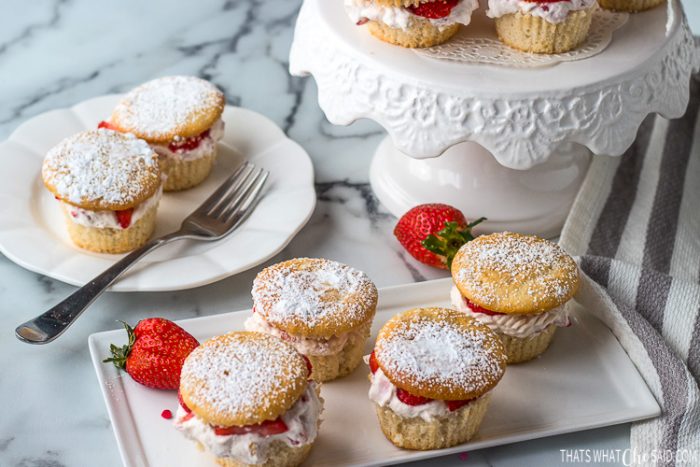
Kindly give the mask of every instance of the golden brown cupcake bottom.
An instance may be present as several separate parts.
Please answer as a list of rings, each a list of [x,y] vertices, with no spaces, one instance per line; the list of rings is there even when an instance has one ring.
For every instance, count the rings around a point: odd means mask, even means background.
[[[557,326],[552,324],[550,325],[541,332],[529,337],[523,338],[514,337],[503,334],[497,332],[503,343],[508,357],[508,364],[521,363],[532,359],[542,354],[548,347],[553,339]]]
[[[622,12],[641,12],[658,6],[666,2],[664,0],[598,0],[599,5],[603,8],[610,10]]]
[[[349,339],[341,351],[336,354],[325,356],[319,356],[307,355],[312,365],[312,379],[318,382],[324,382],[339,378],[348,374],[358,367],[362,360],[365,344],[370,335],[370,327],[371,323],[367,323],[362,330],[361,338],[357,338],[353,340]]]
[[[274,441],[270,446],[268,460],[261,464],[248,464],[240,462],[232,458],[226,458],[220,457],[216,459],[218,465],[225,467],[292,467],[300,465],[308,456],[312,447],[312,443],[298,447],[291,447],[281,441]]]
[[[459,24],[455,24],[441,29],[433,26],[428,20],[412,20],[411,25],[408,30],[404,30],[390,27],[383,23],[375,21],[370,21],[367,26],[372,35],[386,42],[396,45],[409,48],[422,48],[434,46],[444,43],[457,33],[459,29]]]
[[[389,441],[401,448],[417,450],[429,450],[446,448],[464,443],[471,439],[478,430],[486,412],[490,401],[490,394],[487,393],[476,400],[451,413],[445,417],[428,422],[419,417],[411,418],[402,418],[389,408],[385,407],[375,406],[381,429]]]
[[[126,229],[98,228],[84,226],[74,222],[68,213],[64,210],[68,232],[73,243],[79,247],[93,252],[117,254],[131,251],[146,243],[155,229],[157,204],[149,209],[141,218]]]
[[[518,13],[505,15],[495,20],[496,29],[500,40],[510,47],[526,52],[550,54],[563,53],[574,49],[581,45],[587,38],[594,12],[597,7],[595,5],[587,10],[581,10],[570,13],[565,21],[557,24],[551,23],[539,17],[527,14]]]
[[[192,159],[185,159],[167,156],[160,156],[161,171],[167,177],[164,183],[164,191],[179,191],[194,187],[204,181],[210,173],[216,159],[217,149],[216,144],[213,150],[208,154]]]

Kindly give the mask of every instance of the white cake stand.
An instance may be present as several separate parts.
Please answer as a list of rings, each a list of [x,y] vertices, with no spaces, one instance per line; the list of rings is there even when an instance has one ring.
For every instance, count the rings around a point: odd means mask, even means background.
[[[590,154],[620,156],[632,143],[642,120],[651,112],[678,119],[687,107],[690,75],[700,68],[700,57],[678,0],[669,0],[669,6],[634,15],[614,35],[612,42],[603,52],[590,58],[541,68],[514,68],[434,60],[410,50],[383,43],[349,20],[341,0],[305,0],[298,18],[290,56],[290,70],[293,75],[313,75],[318,85],[319,103],[331,123],[346,125],[360,118],[374,119],[388,131],[388,137],[378,146],[370,170],[370,180],[375,193],[388,210],[398,217],[417,204],[442,201],[458,207],[470,218],[488,216],[484,231],[511,230],[552,237],[558,234],[581,183],[590,160]],[[483,14],[476,16],[470,28],[493,28]]]

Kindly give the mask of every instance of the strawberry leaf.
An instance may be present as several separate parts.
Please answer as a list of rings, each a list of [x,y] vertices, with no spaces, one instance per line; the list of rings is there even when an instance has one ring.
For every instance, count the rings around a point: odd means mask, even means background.
[[[460,248],[466,243],[474,239],[474,237],[471,232],[472,227],[482,222],[487,219],[482,217],[462,228],[457,222],[445,222],[444,228],[435,234],[428,235],[421,243],[425,249],[443,258],[448,269],[450,269],[455,255]]]
[[[136,339],[133,328],[123,321],[121,321],[128,335],[128,343],[120,347],[110,343],[110,351],[113,357],[102,360],[104,363],[111,362],[119,369],[126,370],[126,362]]]

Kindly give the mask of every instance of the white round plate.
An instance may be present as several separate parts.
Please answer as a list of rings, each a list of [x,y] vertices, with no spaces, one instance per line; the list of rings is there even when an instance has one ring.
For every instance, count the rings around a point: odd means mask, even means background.
[[[312,162],[303,148],[289,138],[269,119],[249,110],[227,106],[222,117],[226,125],[225,135],[219,146],[219,157],[211,175],[200,186],[182,192],[165,194],[159,206],[156,236],[176,230],[182,220],[202,202],[244,159],[271,172],[262,200],[250,217],[239,229],[223,240],[216,242],[179,241],[165,246],[144,258],[110,289],[114,291],[163,291],[187,289],[208,284],[251,268],[265,261],[283,249],[310,218],[316,203]],[[95,254],[75,247],[69,239],[59,207],[53,197],[44,187],[40,176],[42,162],[47,150],[64,138],[82,130],[95,128],[99,122],[109,116],[120,96],[110,95],[85,101],[69,109],[56,110],[39,115],[21,125],[0,147],[0,158],[3,164],[0,173],[0,251],[17,264],[27,269],[73,285],[82,285],[113,264],[121,255]]]

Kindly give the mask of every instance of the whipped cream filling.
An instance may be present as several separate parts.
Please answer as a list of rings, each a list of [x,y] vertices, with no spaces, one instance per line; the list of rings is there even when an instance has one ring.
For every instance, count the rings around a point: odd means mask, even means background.
[[[152,145],[153,150],[162,157],[166,157],[184,160],[194,160],[205,156],[211,154],[218,142],[223,138],[225,126],[223,120],[219,119],[211,127],[207,136],[201,140],[197,147],[191,150],[187,150],[179,149],[175,151],[171,150],[168,145]],[[178,143],[178,140],[173,141]]]
[[[358,25],[367,20],[380,22],[390,27],[398,29],[406,30],[410,27],[412,19],[421,19],[429,21],[433,26],[439,29],[443,29],[457,23],[468,25],[471,21],[472,13],[479,7],[478,0],[461,0],[451,11],[449,15],[443,18],[436,19],[424,18],[413,14],[409,9],[401,7],[384,6],[376,3],[372,0],[345,0],[345,8],[352,21]]]
[[[261,464],[267,461],[270,445],[275,441],[281,441],[291,447],[298,447],[312,443],[317,435],[318,421],[322,408],[322,403],[316,391],[316,383],[309,381],[306,390],[293,406],[281,417],[288,429],[283,433],[266,436],[256,433],[250,433],[235,435],[217,435],[212,426],[203,421],[195,415],[186,420],[187,412],[179,405],[176,414],[175,427],[188,438],[201,444],[217,457],[231,458],[246,464]]]
[[[386,376],[379,367],[376,372],[370,375],[371,384],[368,395],[371,400],[381,407],[387,407],[402,418],[414,418],[419,417],[427,422],[444,417],[452,413],[444,401],[440,400],[433,400],[425,404],[413,406],[406,404],[399,399],[397,395],[397,388]],[[487,393],[474,400],[475,401],[489,393]],[[367,355],[364,360],[367,362],[369,357]]]
[[[596,4],[598,0],[563,0],[558,2],[548,3],[540,3],[531,1],[515,0],[489,0],[488,5],[487,16],[491,18],[498,18],[505,15],[518,13],[527,14],[538,17],[555,24],[563,22],[572,11],[584,10],[590,8]]]
[[[246,330],[251,331],[269,334],[277,337],[293,345],[299,353],[306,355],[319,356],[326,356],[339,353],[348,343],[353,344],[359,340],[364,338],[371,323],[363,325],[352,331],[338,335],[333,336],[327,339],[303,337],[290,334],[270,324],[258,313],[254,313],[244,323]]]
[[[109,210],[100,210],[96,211],[80,208],[61,201],[62,204],[68,216],[72,221],[85,227],[98,228],[108,228],[122,230],[126,230],[119,223],[115,211]],[[149,210],[158,205],[163,193],[162,184],[153,196],[150,197],[135,207],[131,217],[131,222],[128,228],[132,226],[148,212]]]
[[[566,304],[557,307],[545,312],[536,314],[504,314],[490,315],[472,311],[467,304],[465,299],[462,295],[457,287],[453,286],[450,293],[451,301],[454,308],[468,314],[495,331],[510,336],[520,338],[527,338],[545,330],[549,326],[553,324],[560,327],[567,327],[570,323]]]

